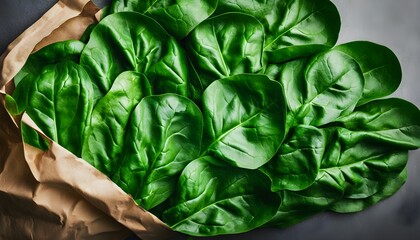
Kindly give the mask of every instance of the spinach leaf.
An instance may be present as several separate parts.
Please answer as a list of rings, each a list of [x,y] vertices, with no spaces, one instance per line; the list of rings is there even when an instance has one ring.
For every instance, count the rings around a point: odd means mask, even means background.
[[[136,72],[128,71],[120,74],[116,79],[110,90],[94,107],[89,124],[84,137],[84,142],[82,150],[82,158],[87,161],[96,168],[108,176],[112,176],[116,169],[121,158],[127,124],[131,113],[142,98],[151,94],[151,88],[146,76]]]
[[[26,112],[43,132],[49,137],[76,155],[80,157],[83,138],[83,134],[92,109],[93,89],[87,73],[81,66],[71,61],[64,61],[53,65],[47,65],[44,69],[42,73],[34,82],[28,94],[28,104]],[[26,127],[22,129],[25,141],[30,144],[36,146],[43,145],[35,132],[30,128]]]
[[[144,15],[133,12],[122,12],[109,15],[103,19],[92,31],[89,41],[82,53],[80,61],[82,66],[86,68],[92,79],[96,88],[97,99],[101,97],[107,93],[117,76],[124,71],[134,71],[145,74],[150,82],[153,89],[154,94],[171,92],[183,95],[187,95],[187,59],[183,50],[174,38],[167,34],[163,28],[154,20]]]
[[[334,174],[345,180],[344,198],[367,198],[381,190],[385,181],[389,178],[393,178],[399,175],[406,165],[408,157],[407,151],[396,150],[386,145],[382,144],[367,137],[358,139],[355,142],[350,131],[343,128],[324,129],[329,132],[330,145],[326,147],[325,153],[321,165],[321,169],[329,174]]]
[[[29,56],[25,64],[22,68],[16,75],[14,78],[14,83],[17,87],[21,81],[28,75],[36,76],[42,72],[43,67],[52,64],[69,60],[73,61],[78,64],[80,57],[81,53],[85,46],[83,42],[76,40],[68,40],[65,41],[54,43],[46,46],[34,53]]]
[[[137,106],[132,113],[126,130],[127,134],[123,150],[123,156],[118,170],[111,179],[125,191],[131,194],[138,204],[147,210],[152,208],[166,200],[175,190],[177,179],[182,171],[188,163],[199,156],[200,151],[203,127],[201,110],[190,100],[174,94],[165,94],[165,95],[145,97]]]
[[[252,15],[258,19],[264,26],[266,37],[265,45],[264,49],[270,62],[282,62],[304,56],[308,56],[334,46],[338,38],[341,23],[339,14],[334,4],[327,0],[263,0],[219,0],[219,4],[216,11],[217,14],[233,11],[242,12]]]
[[[397,57],[395,55],[389,48],[371,42],[363,41],[356,41],[343,44],[335,47],[335,50],[340,51],[350,56],[356,60],[360,66],[365,79],[365,84],[362,96],[357,105],[361,105],[372,100],[386,96],[394,92],[398,87],[401,81],[402,75],[401,67]]]
[[[193,161],[186,167],[182,173],[178,183],[178,188],[173,199],[173,206],[164,212],[162,218],[173,230],[195,236],[212,236],[222,234],[231,234],[243,232],[256,228],[269,221],[276,212],[280,203],[280,199],[278,195],[270,191],[270,181],[261,173],[257,171],[214,165],[210,163],[218,161],[207,156]]]
[[[234,75],[244,73],[255,73],[262,70],[263,64],[264,29],[260,22],[252,16],[240,13],[225,13],[208,19],[195,28],[185,40],[184,45],[191,62],[201,84],[203,89],[206,89],[213,81]]]
[[[310,126],[299,125],[289,133],[290,137],[283,143],[274,158],[260,168],[260,170],[270,178],[272,183],[271,190],[275,192],[282,190],[290,190],[297,191],[305,189],[314,183],[319,171],[324,149],[326,144],[326,140],[322,131],[314,127]]]
[[[329,171],[320,170],[314,183],[306,189],[299,191],[295,191],[283,190],[277,193],[281,196],[281,204],[276,214],[266,225],[267,226],[286,227],[302,221],[313,215],[321,212],[327,209],[334,203],[342,199],[344,191],[345,181],[340,175],[328,172]]]
[[[337,120],[338,125],[346,128],[352,131],[351,136],[354,142],[367,136],[383,143],[391,145],[392,148],[411,149],[415,149],[420,147],[420,112],[418,108],[411,103],[401,99],[395,98],[391,98],[372,101],[366,104],[356,108],[354,112]]]
[[[361,211],[393,195],[403,186],[406,181],[407,177],[407,168],[405,168],[397,177],[393,178],[389,178],[383,185],[382,189],[371,196],[366,198],[353,199],[349,198],[344,198],[337,202],[336,202],[329,207],[329,210],[340,213],[351,213]]]
[[[270,160],[277,151],[283,140],[285,132],[285,103],[281,86],[278,82],[270,80],[265,75],[241,74],[213,82],[205,91],[203,95],[204,134],[203,139],[203,155],[210,155],[224,160],[235,166],[251,169],[255,169],[261,166]]]
[[[354,59],[339,51],[334,49],[321,53],[310,59],[297,60],[287,63],[282,66],[280,81],[283,85],[289,111],[287,116],[288,128],[301,124],[317,126],[322,126],[335,120],[339,117],[350,113],[356,105],[362,94],[364,83],[363,75],[358,64]]]
[[[12,98],[8,97],[7,105],[8,109],[14,109],[12,114],[19,115],[25,111],[28,103],[28,96],[39,75],[46,71],[50,71],[53,67],[49,67],[61,62],[72,61],[78,64],[80,55],[85,45],[84,43],[76,40],[67,40],[69,41],[60,42],[49,45],[30,55],[22,69],[18,72],[14,78],[14,83],[16,88],[13,92]]]
[[[113,0],[108,12],[113,13],[127,11],[132,11],[145,14],[153,18],[161,24],[170,34],[178,39],[182,39],[200,23],[209,17],[214,11],[217,5],[217,0],[154,0],[133,0],[129,1],[125,0]]]

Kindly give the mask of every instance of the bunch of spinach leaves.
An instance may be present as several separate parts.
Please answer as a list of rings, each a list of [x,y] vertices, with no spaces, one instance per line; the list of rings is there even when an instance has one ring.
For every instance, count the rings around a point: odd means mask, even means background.
[[[336,8],[329,0],[220,0],[172,1],[114,0],[104,12],[104,17],[97,25],[90,27],[80,41],[74,40],[52,44],[31,55],[23,68],[14,79],[16,90],[6,100],[9,111],[16,116],[26,111],[45,134],[104,173],[125,191],[142,207],[154,213],[174,230],[193,236],[209,236],[244,232],[264,226],[289,226],[320,212],[328,210],[343,213],[360,211],[393,194],[404,184],[407,174],[408,151],[420,147],[420,111],[416,106],[402,99],[386,98],[398,88],[402,73],[397,57],[388,48],[371,42],[359,41],[335,46],[340,28],[340,18]],[[22,135],[26,142],[43,149],[48,147],[45,141],[33,130],[22,124]]]

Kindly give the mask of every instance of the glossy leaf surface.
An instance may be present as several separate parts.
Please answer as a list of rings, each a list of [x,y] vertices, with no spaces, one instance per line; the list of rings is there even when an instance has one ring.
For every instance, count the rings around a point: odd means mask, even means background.
[[[420,147],[420,112],[418,108],[411,103],[401,99],[393,98],[385,99],[373,101],[359,107],[352,113],[338,120],[338,123],[342,126],[353,131],[352,138],[356,140],[362,137],[368,136],[386,144],[390,144],[394,147],[405,149],[415,149]]]
[[[18,115],[24,112],[28,103],[28,94],[38,78],[38,76],[55,67],[48,67],[62,62],[71,61],[78,63],[80,58],[80,55],[85,45],[84,43],[76,40],[69,40],[67,41],[54,43],[46,46],[33,54],[29,56],[25,64],[22,68],[16,75],[13,80],[16,88],[13,92],[13,99],[15,100],[16,108],[15,114]]]
[[[123,150],[123,156],[118,170],[112,179],[128,193],[130,193],[139,205],[146,209],[150,209],[166,200],[175,190],[177,179],[182,171],[188,163],[199,156],[200,151],[203,127],[201,110],[190,100],[175,94],[165,94],[165,95],[145,97],[137,106],[134,110],[127,126],[127,133],[125,143]]]
[[[118,76],[109,92],[96,104],[93,110],[91,118],[85,137],[82,152],[82,158],[87,161],[96,168],[109,176],[116,172],[116,167],[120,161],[125,137],[125,132],[131,113],[143,97],[150,95],[151,93],[150,85],[145,75],[130,71],[126,71]]]
[[[75,40],[68,40],[51,44],[44,47],[29,56],[25,64],[19,72],[14,78],[15,86],[18,86],[21,80],[29,74],[35,76],[41,73],[43,68],[48,65],[57,63],[69,60],[78,63],[80,58],[80,55],[86,45],[83,42]]]
[[[145,14],[153,18],[161,24],[170,34],[178,39],[182,39],[200,23],[209,17],[215,11],[218,1],[216,0],[138,0],[132,0],[128,1],[124,0],[113,0],[108,13],[128,11],[132,11]]]
[[[178,182],[179,189],[175,193],[173,207],[165,211],[163,215],[163,220],[176,231],[196,236],[210,236],[222,234],[231,234],[245,232],[260,226],[269,221],[276,212],[280,203],[280,199],[278,195],[270,191],[270,182],[261,172],[235,168],[230,168],[226,166],[217,166],[210,163],[218,161],[208,157],[204,157],[193,161],[185,168]]]
[[[402,76],[402,72],[400,64],[395,54],[387,47],[370,42],[364,41],[358,41],[356,42],[351,42],[340,45],[334,48],[335,50],[340,51],[354,58],[359,64],[365,79],[365,84],[362,96],[357,105],[360,105],[375,99],[387,96],[395,91],[398,87],[401,81]]]
[[[268,226],[287,227],[302,221],[313,215],[321,212],[325,210],[334,203],[342,198],[344,191],[345,179],[341,178],[341,176],[336,174],[331,174],[323,170],[320,170],[314,183],[309,187],[300,191],[291,191],[285,190],[278,192],[281,197],[282,202],[276,214],[266,225]]]
[[[346,184],[343,196],[347,198],[365,198],[370,196],[381,190],[383,183],[389,178],[397,177],[405,167],[408,159],[407,151],[396,150],[385,145],[367,138],[352,139],[352,135],[350,131],[342,128],[336,129],[328,129],[329,133],[330,144],[326,147],[325,155],[321,164],[321,169],[331,175],[335,175],[340,178],[345,180]]]
[[[259,169],[270,178],[272,182],[271,191],[276,192],[282,190],[290,190],[297,191],[302,190],[308,187],[313,183],[317,177],[324,151],[326,141],[322,132],[315,127],[300,125],[292,130],[291,137],[284,142],[275,156],[266,164]]]
[[[150,82],[153,90],[155,94],[171,92],[186,95],[187,91],[186,81],[187,77],[187,60],[183,51],[175,39],[166,33],[166,31],[154,20],[144,15],[133,12],[123,12],[110,15],[104,18],[93,30],[91,34],[90,39],[82,53],[81,58],[81,65],[86,68],[96,86],[98,98],[104,96],[112,85],[116,77],[121,73],[125,71],[134,71],[145,74]]]
[[[403,186],[407,179],[407,169],[404,169],[397,177],[388,179],[387,183],[384,183],[384,187],[379,191],[371,196],[366,198],[354,199],[346,198],[339,200],[341,201],[336,202],[329,207],[329,210],[340,213],[351,213],[361,211],[393,195]]]
[[[306,59],[293,61],[285,64],[282,68],[280,80],[284,88],[285,94],[290,112],[288,114],[288,126],[292,127],[298,124],[304,124],[318,126],[326,124],[335,120],[339,117],[352,111],[356,105],[362,94],[364,83],[364,79],[358,63],[347,55],[335,50],[324,52],[309,60]]]
[[[334,4],[327,0],[270,0],[266,1],[256,0],[219,0],[219,4],[216,13],[235,11],[243,12],[252,15],[258,19],[264,26],[266,37],[265,45],[264,49],[268,55],[269,62],[282,62],[299,57],[308,56],[334,46],[337,40],[341,24],[339,14]]]
[[[90,81],[85,81],[90,78],[84,69],[72,61],[65,61],[63,62],[45,67],[43,73],[38,77],[29,93],[28,100],[27,113],[42,131],[49,137],[76,155],[81,156],[81,148],[83,141],[83,134],[92,109],[93,90]],[[34,131],[29,128],[25,128],[24,131]],[[27,139],[28,143],[31,144],[32,139]]]
[[[254,169],[260,167],[271,159],[277,151],[284,138],[285,116],[285,104],[281,85],[277,82],[270,80],[265,76],[261,75],[243,74],[219,80],[211,84],[205,91],[203,95],[204,134],[203,141],[203,154],[217,157],[230,163],[231,165],[243,168]]]
[[[190,35],[185,40],[184,46],[191,61],[194,69],[201,83],[203,90],[214,81],[223,78],[242,73],[255,73],[262,69],[263,63],[264,29],[260,22],[250,15],[239,13],[227,13],[215,17],[209,18],[192,31]]]

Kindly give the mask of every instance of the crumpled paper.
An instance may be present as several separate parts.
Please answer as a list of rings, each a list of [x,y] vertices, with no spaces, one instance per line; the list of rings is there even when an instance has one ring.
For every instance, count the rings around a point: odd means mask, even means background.
[[[59,41],[71,39],[79,39],[86,27],[93,23],[97,22],[101,12],[92,2],[85,0],[60,0],[48,12],[10,44],[7,50],[0,58],[0,179],[0,239],[91,239],[110,240],[123,239],[134,234],[144,240],[169,239],[177,235],[156,217],[138,206],[130,196],[125,193],[107,177],[83,160],[79,158],[46,137],[26,113],[17,118],[12,118],[7,111],[5,105],[5,95],[12,93],[14,88],[13,77],[22,67],[30,54],[48,44]],[[45,152],[27,144],[23,143],[19,129],[21,121],[33,128],[49,142],[50,148]]]

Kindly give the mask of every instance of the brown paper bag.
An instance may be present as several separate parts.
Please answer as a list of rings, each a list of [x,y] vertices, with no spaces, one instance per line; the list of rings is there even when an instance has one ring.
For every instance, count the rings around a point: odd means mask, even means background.
[[[12,119],[5,108],[5,94],[11,94],[13,90],[13,77],[23,66],[30,53],[54,42],[70,39],[79,39],[81,35],[87,26],[97,21],[98,9],[92,2],[85,0],[61,0],[50,9],[45,15],[29,28],[10,45],[5,53],[0,57],[0,102],[0,239],[123,239],[133,234],[145,240],[162,239],[168,239],[176,235],[168,227],[152,214],[137,206],[133,199],[123,191],[107,177],[83,160],[78,158],[68,151],[49,139],[43,134],[25,113],[21,119]],[[21,138],[19,127],[21,121],[38,131],[50,143],[50,148],[45,152],[24,143]]]

